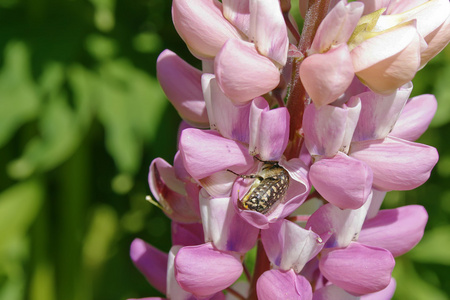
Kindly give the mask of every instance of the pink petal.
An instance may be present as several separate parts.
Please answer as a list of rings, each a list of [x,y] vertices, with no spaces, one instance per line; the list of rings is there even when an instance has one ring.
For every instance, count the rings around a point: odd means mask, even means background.
[[[156,297],[147,297],[145,298],[130,298],[126,300],[166,300],[166,298]]]
[[[198,223],[193,223],[189,224],[185,223],[172,222],[171,228],[172,236],[172,245],[190,246],[195,245],[203,244],[205,240],[204,237],[202,224]]]
[[[367,201],[360,209],[347,209],[343,210],[329,203],[322,206],[310,216],[305,228],[310,229],[321,236],[321,237],[326,243],[326,247],[347,247],[352,241],[357,239],[366,216],[370,201]]]
[[[140,239],[134,239],[130,247],[130,256],[134,264],[145,277],[146,277],[150,284],[163,294],[166,294],[166,283],[168,256],[167,254],[153,247]]]
[[[421,64],[420,69],[429,61],[444,49],[450,40],[450,15],[443,24],[437,28],[432,32],[425,37],[425,40],[428,46],[425,50],[421,52]]]
[[[363,300],[391,300],[395,292],[396,286],[396,282],[394,278],[391,278],[391,280],[388,286],[384,289],[378,292],[373,293],[364,295],[359,299]]]
[[[367,246],[355,242],[350,244],[347,248],[333,249],[328,252],[323,253],[319,263],[320,269],[324,276],[333,283],[352,294],[359,295],[377,292],[385,288],[389,285],[391,278],[391,273],[395,265],[395,261],[390,252],[385,249]]]
[[[387,192],[385,191],[380,191],[376,189],[372,189],[372,199],[367,214],[367,219],[371,219],[377,215],[383,202]]]
[[[393,94],[387,95],[381,95],[370,91],[358,95],[361,100],[361,112],[359,118],[358,124],[355,130],[353,138],[354,141],[372,140],[385,138],[390,133],[404,106],[412,90],[412,84],[410,83],[397,90]]]
[[[249,152],[253,155],[259,155],[260,159],[267,161],[275,160],[279,160],[286,147],[288,141],[289,113],[286,108],[278,108],[270,110],[267,102],[263,97],[258,97],[252,101],[250,112],[249,123],[250,131]],[[273,126],[273,124],[278,124],[277,126]]]
[[[175,257],[178,252],[182,247],[180,246],[172,246],[169,252],[167,272],[167,291],[166,295],[168,299],[180,299],[185,300],[192,299],[193,295],[181,288],[176,280],[175,275],[175,269],[174,265]]]
[[[350,85],[354,76],[354,72],[348,48],[346,44],[342,44],[335,48],[334,48],[323,54],[313,54],[305,59],[300,66],[300,78],[308,94],[311,98],[316,107],[320,107],[335,101]]]
[[[225,96],[216,81],[213,75],[207,74],[202,77],[202,85],[206,103],[207,103],[208,115],[210,122],[210,128],[216,130],[224,137],[240,141],[248,144],[249,134],[249,121],[250,103],[238,106]]]
[[[169,50],[164,50],[159,56],[157,62],[157,76],[163,90],[167,97],[183,119],[195,126],[203,127],[207,127],[209,123],[202,92],[201,85],[201,71],[191,66],[179,57],[173,52]]]
[[[438,154],[435,148],[425,145],[411,142],[393,137],[388,137],[383,140],[357,142],[353,143],[350,156],[359,160],[363,161],[369,165],[373,172],[373,184],[375,188],[386,191],[393,190],[408,190],[416,188],[428,180],[432,169],[438,161]]]
[[[227,251],[232,251],[241,253],[245,253],[255,246],[259,231],[256,227],[251,226],[238,215],[234,209],[229,197],[225,198],[214,198],[210,197],[206,198],[201,197],[200,200],[202,219],[206,240],[207,241],[211,241],[218,250]]]
[[[272,264],[283,270],[293,269],[296,273],[300,273],[305,264],[319,253],[323,246],[321,238],[315,233],[313,231],[304,229],[294,223],[287,220],[282,220],[282,221],[271,224],[269,229],[261,231],[261,239],[268,257]]]
[[[390,0],[358,0],[364,4],[364,10],[363,15],[366,15],[376,11],[380,9],[385,8],[389,5],[390,2],[393,2]],[[401,1],[404,2],[406,1]]]
[[[326,200],[342,209],[356,209],[362,206],[368,198],[371,192],[373,175],[371,169],[363,162],[350,157],[342,153],[338,153],[335,157],[328,159],[323,159],[315,162],[310,168],[309,177],[312,184],[316,189]]]
[[[275,61],[280,66],[284,66],[286,63],[289,44],[286,25],[282,14],[279,2],[270,0],[250,0],[250,23],[249,38],[255,45],[259,53]]]
[[[217,197],[222,197],[229,196],[234,182],[237,176],[227,170],[223,170],[210,175],[204,178],[199,180],[201,187],[203,187],[208,194]]]
[[[148,180],[153,195],[160,204],[165,214],[174,221],[183,222],[195,222],[199,221],[198,202],[198,191],[199,189],[197,185],[189,182],[185,183],[176,178],[174,170],[167,162],[160,158],[153,160],[150,169]]]
[[[258,96],[268,93],[278,85],[280,78],[280,73],[277,68],[270,59],[259,54],[255,48],[254,44],[235,39],[230,39],[223,47],[216,57],[214,67],[217,80],[224,93],[233,101],[237,104],[247,102]]]
[[[395,209],[381,210],[376,217],[366,221],[361,231],[358,242],[371,246],[381,247],[390,251],[394,257],[399,256],[411,250],[422,238],[426,224],[428,219],[428,215],[424,207],[417,205],[410,205],[401,207]]]
[[[310,49],[308,52],[313,53],[323,53],[328,51],[332,47],[341,44],[345,44],[348,40],[353,32],[362,14],[364,7],[360,2],[354,2],[346,4],[342,1],[339,1],[326,16],[319,26]]]
[[[182,288],[187,291],[192,293],[197,296],[202,297],[212,295],[228,287],[239,278],[243,270],[242,264],[240,260],[230,253],[214,249],[211,244],[207,243],[199,246],[190,246],[181,248],[175,258],[175,275],[176,279]]]
[[[293,270],[285,272],[278,270],[270,270],[263,273],[258,279],[256,288],[257,292],[258,300],[290,299],[312,300],[312,288],[308,281],[302,276],[295,274]]]
[[[398,88],[412,80],[418,70],[420,63],[420,59],[421,41],[416,29],[415,22],[411,21],[412,22],[403,24],[394,30],[388,30],[376,36],[366,40],[353,49],[351,53],[354,69],[356,74],[369,88],[375,92],[383,94],[389,94],[393,92]]]
[[[314,291],[314,300],[358,300],[361,298],[348,293],[347,292],[336,285],[332,284],[330,284]]]
[[[228,20],[241,31],[248,36],[249,29],[250,25],[250,19],[249,2],[240,0],[223,0],[223,13],[224,17]]]
[[[303,120],[303,127],[306,147],[312,156],[317,155],[322,155],[328,157],[333,157],[339,150],[344,140],[348,111],[342,108],[333,106],[324,106],[320,108],[316,108],[314,105],[310,104],[305,109]]]
[[[215,56],[227,40],[231,38],[240,38],[240,33],[223,17],[222,10],[222,4],[216,0],[192,0],[188,1],[180,0],[174,0],[172,4],[172,18],[176,29],[178,33],[188,46],[193,54],[201,58],[211,58]]]
[[[254,162],[253,158],[248,152],[247,148],[238,142],[224,138],[213,131],[204,131],[192,128],[184,129],[180,138],[180,152],[183,158],[186,169],[193,178],[199,180],[215,173],[219,171],[223,171],[229,168],[233,168],[233,171],[240,173],[248,169]]]
[[[427,129],[437,109],[437,102],[435,96],[430,94],[422,95],[409,99],[394,127],[390,135],[403,139],[411,141],[417,140]]]

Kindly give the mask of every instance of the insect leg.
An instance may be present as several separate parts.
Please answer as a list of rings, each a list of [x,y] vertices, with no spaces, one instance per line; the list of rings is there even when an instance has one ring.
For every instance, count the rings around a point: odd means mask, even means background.
[[[263,177],[256,174],[244,175],[239,174],[229,169],[226,170],[234,174],[235,174],[235,175],[245,179],[250,179],[259,178],[257,179],[262,180],[264,179]]]

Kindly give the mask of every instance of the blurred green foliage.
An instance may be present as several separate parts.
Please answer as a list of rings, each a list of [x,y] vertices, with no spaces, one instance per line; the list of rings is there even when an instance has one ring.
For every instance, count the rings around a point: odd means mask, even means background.
[[[170,223],[162,213],[144,200],[149,191],[147,181],[148,166],[153,158],[162,157],[171,163],[175,153],[177,129],[180,119],[163,94],[155,77],[156,58],[162,50],[169,48],[194,65],[198,65],[174,30],[170,17],[170,1],[160,0],[142,1],[102,0],[0,0],[0,292],[0,300],[121,299],[158,295],[131,263],[128,254],[129,246],[134,237],[140,237],[167,252],[170,247]],[[398,283],[396,299],[449,299],[450,233],[449,217],[450,213],[450,140],[448,134],[450,127],[450,52],[448,48],[418,74],[414,82],[414,95],[433,92],[439,100],[439,110],[428,132],[420,141],[437,147],[442,157],[428,183],[414,191],[389,193],[385,203],[386,208],[417,203],[427,207],[430,217],[425,238],[414,250],[398,259],[394,274]]]

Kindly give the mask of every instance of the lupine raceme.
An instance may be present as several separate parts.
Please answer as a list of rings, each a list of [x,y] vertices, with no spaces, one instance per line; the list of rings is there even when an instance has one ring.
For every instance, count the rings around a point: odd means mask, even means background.
[[[291,0],[173,0],[172,15],[175,28],[193,55],[202,62],[202,70],[192,67],[170,50],[162,51],[157,62],[157,75],[163,90],[182,118],[177,151],[172,164],[157,157],[151,164],[148,178],[153,200],[172,221],[172,247],[169,253],[164,253],[139,238],[133,241],[130,252],[132,261],[154,287],[171,300],[186,299],[391,299],[397,285],[391,274],[397,257],[411,250],[422,238],[428,215],[423,206],[413,205],[380,210],[387,191],[415,189],[426,181],[438,160],[436,148],[415,142],[427,128],[437,108],[437,103],[433,94],[409,98],[414,75],[450,41],[449,0],[364,0],[351,2],[332,0],[300,0],[299,7],[305,23],[301,32],[290,14]],[[247,261],[251,252],[256,257],[253,269],[249,271]]]

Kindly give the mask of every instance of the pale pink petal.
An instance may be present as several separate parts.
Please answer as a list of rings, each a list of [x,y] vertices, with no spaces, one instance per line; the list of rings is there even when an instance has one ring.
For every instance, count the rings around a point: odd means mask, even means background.
[[[287,145],[289,136],[289,121],[290,119],[288,110],[284,107],[261,112],[260,126],[257,133],[251,132],[252,135],[257,134],[258,138],[256,142],[258,146],[256,149],[261,159],[266,161],[279,160]]]
[[[367,214],[367,219],[370,219],[376,216],[378,213],[383,202],[387,192],[385,191],[380,191],[376,189],[372,189],[372,200],[369,208]]]
[[[355,2],[345,4],[344,1],[339,1],[327,15],[321,23],[317,30],[311,47],[308,51],[309,54],[318,53],[323,53],[329,50],[333,46],[347,43],[347,42],[354,30],[362,14],[364,7],[363,3]]]
[[[174,263],[175,257],[178,252],[182,247],[180,246],[172,246],[169,252],[167,271],[167,291],[166,295],[168,299],[190,300],[194,297],[192,294],[182,289],[176,280],[175,275],[175,270]]]
[[[438,161],[438,154],[435,148],[429,146],[400,139],[393,137],[387,137],[386,139],[380,140],[357,142],[353,143],[350,156],[365,162],[369,165],[373,172],[373,184],[375,188],[385,191],[394,190],[408,190],[416,188],[428,180],[432,169]]]
[[[283,270],[293,269],[296,273],[300,273],[305,264],[319,253],[323,246],[321,238],[315,233],[313,231],[304,229],[296,224],[287,220],[282,220],[282,221],[271,224],[269,229],[265,230],[261,230],[261,240],[267,255],[272,264]]]
[[[203,92],[205,96],[205,100],[207,104],[208,116],[210,120],[210,128],[216,130],[224,137],[240,141],[248,144],[249,134],[249,121],[250,103],[237,106],[228,98],[224,95],[217,83],[216,79],[212,76],[202,76],[202,82]]]
[[[388,30],[376,36],[366,40],[360,44],[351,51],[351,55],[355,72],[358,77],[370,88],[375,92],[385,94],[389,94],[393,92],[398,88],[407,83],[415,76],[420,64],[420,59],[421,41],[416,29],[415,21],[402,24],[394,30]]]
[[[192,0],[188,1],[182,0],[174,0],[172,4],[172,18],[176,29],[178,33],[185,42],[193,54],[200,58],[211,58],[215,56],[227,40],[231,38],[240,38],[238,31],[223,17],[222,10],[222,4],[216,0]]]
[[[146,277],[150,284],[163,294],[166,294],[166,281],[167,271],[168,257],[167,253],[165,253],[157,249],[140,239],[134,239],[130,247],[130,256],[134,264],[145,277]]]
[[[397,90],[392,94],[388,95],[377,94],[371,91],[357,95],[361,98],[361,111],[358,123],[353,136],[353,141],[373,140],[385,138],[391,131],[403,108],[412,90],[412,84],[409,83]]]
[[[314,291],[314,295],[313,300],[358,300],[361,298],[360,297],[352,295],[347,292],[336,285],[332,284],[330,284]]]
[[[189,246],[202,244],[205,240],[204,237],[202,224],[198,223],[186,223],[172,222],[171,226],[172,240],[172,245]]]
[[[292,270],[285,272],[278,270],[270,270],[263,273],[258,279],[256,287],[259,300],[289,299],[293,299],[312,300],[312,289],[310,283],[302,276],[295,274]]]
[[[239,258],[228,252],[217,250],[209,243],[198,246],[189,246],[181,248],[175,258],[175,276],[177,281],[183,289],[197,296],[202,297],[212,295],[228,287],[238,279],[243,270],[242,264]]]
[[[247,102],[258,96],[265,94],[273,90],[278,85],[280,78],[280,73],[278,69],[269,58],[259,54],[255,48],[254,44],[235,39],[230,39],[224,46],[217,55],[215,61],[215,72],[217,80],[224,93],[233,101],[238,104]]]
[[[403,139],[411,141],[417,140],[427,129],[437,109],[437,102],[435,96],[430,94],[422,95],[409,99],[394,127],[390,135]]]
[[[249,119],[250,134],[249,141],[249,152],[254,156],[259,154],[259,133],[261,125],[261,117],[263,112],[269,111],[269,106],[266,100],[262,96],[254,99],[251,103]]]
[[[174,169],[166,162],[162,158],[158,158],[152,161],[148,178],[151,191],[156,200],[161,206],[165,214],[170,218],[175,221],[187,223],[199,221],[198,200],[198,191],[199,189],[197,185],[189,182],[185,183],[179,180],[175,176]]]
[[[443,50],[450,41],[450,17],[448,17],[444,23],[429,34],[424,38],[428,46],[425,50],[421,52],[421,60],[420,69],[429,61],[435,56]]]
[[[224,138],[214,131],[204,131],[192,128],[188,128],[182,132],[180,140],[180,152],[183,158],[184,163],[187,170],[192,177],[199,180],[215,173],[215,172],[222,171],[233,167],[233,171],[240,173],[245,171],[253,164],[254,160],[252,156],[248,153],[248,149],[238,142]]]
[[[250,22],[249,39],[254,43],[259,53],[275,61],[279,66],[283,66],[286,64],[289,42],[288,43],[287,29],[281,10],[279,2],[271,0],[250,0]]]
[[[343,210],[329,203],[322,206],[315,212],[311,216],[308,221],[305,228],[313,230],[315,233],[319,234],[324,241],[326,240],[326,247],[347,247],[353,240],[357,240],[360,231],[365,219],[370,202],[370,198],[361,208],[353,210],[354,209],[347,209]]]
[[[308,94],[311,98],[316,107],[320,107],[335,101],[350,85],[354,76],[354,72],[352,62],[347,44],[342,44],[335,48],[334,48],[323,54],[313,54],[305,59],[300,66],[300,78]]]
[[[424,207],[417,205],[410,205],[394,209],[380,210],[377,216],[365,222],[361,231],[358,241],[363,244],[379,247],[389,250],[394,257],[399,256],[409,251],[421,240],[424,233],[424,229],[428,219],[428,215]]]
[[[318,109],[312,103],[305,108],[303,120],[303,127],[306,146],[312,156],[317,155],[322,155],[328,157],[333,157],[339,150],[344,140],[348,111],[342,108],[333,106],[324,106]]]
[[[366,15],[378,10],[382,8],[386,8],[392,0],[358,0],[364,4],[364,10],[363,14]],[[401,1],[404,2],[406,1]]]
[[[367,246],[353,242],[347,248],[333,249],[327,252],[323,252],[319,263],[320,269],[324,276],[334,284],[342,288],[352,294],[359,295],[376,292],[385,288],[389,285],[391,278],[391,274],[395,264],[395,261],[390,252],[385,249]]]
[[[395,292],[396,288],[396,282],[394,278],[391,278],[391,280],[388,286],[384,289],[378,292],[373,293],[364,295],[359,299],[363,300],[391,300]]]
[[[250,20],[249,1],[235,0],[223,0],[223,13],[224,17],[228,20],[241,31],[248,36],[250,25]]]
[[[309,177],[312,184],[321,195],[329,202],[342,209],[356,209],[362,206],[368,198],[371,192],[373,175],[371,169],[363,162],[350,157],[342,153],[339,153],[331,159],[322,159],[314,163],[310,168]]]
[[[227,251],[232,251],[241,253],[245,253],[255,246],[259,233],[259,229],[250,225],[237,214],[229,197],[223,198],[201,197],[200,200],[201,212],[206,241],[211,241],[218,250]]]
[[[220,197],[229,196],[233,184],[236,177],[234,174],[226,170],[222,170],[224,171],[219,171],[199,180],[200,185],[206,190],[208,194],[216,197]]]
[[[411,0],[407,1],[399,0],[390,0],[388,4],[389,5],[384,5],[384,7],[387,7],[386,14],[399,14],[412,9],[430,0]],[[378,1],[376,0],[371,0],[374,1]]]
[[[130,298],[126,300],[166,300],[166,298],[156,297],[147,297],[145,298]]]
[[[160,84],[167,97],[183,119],[196,126],[203,127],[207,127],[209,123],[202,92],[201,85],[201,71],[191,66],[179,57],[173,52],[169,50],[164,50],[159,56],[157,62],[157,77]]]

